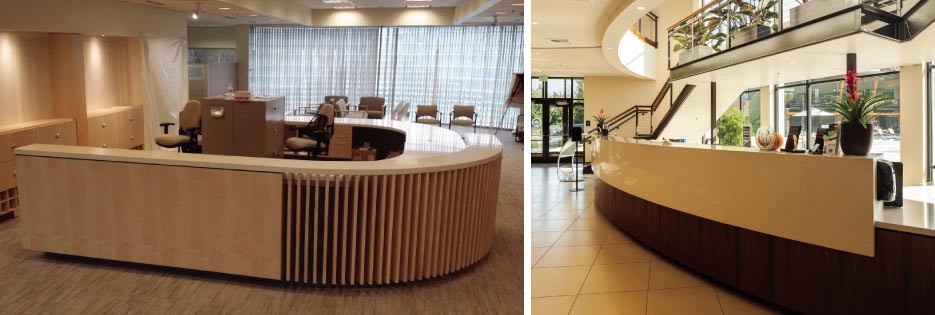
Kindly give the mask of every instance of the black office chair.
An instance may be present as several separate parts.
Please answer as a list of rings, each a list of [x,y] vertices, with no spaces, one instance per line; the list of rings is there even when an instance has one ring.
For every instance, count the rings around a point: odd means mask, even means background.
[[[180,152],[187,153],[202,153],[202,148],[198,141],[198,138],[201,132],[201,105],[199,101],[195,100],[189,100],[179,115],[179,126],[178,135],[169,135],[169,126],[173,126],[176,123],[168,122],[164,122],[159,125],[164,128],[164,134],[156,137],[155,141],[158,146],[169,148],[177,148]]]
[[[327,154],[330,143],[331,136],[333,135],[334,129],[333,120],[335,112],[333,104],[324,104],[319,107],[318,112],[312,120],[306,126],[298,128],[299,136],[287,139],[285,143],[287,149],[294,152],[306,152],[308,160],[323,154]]]

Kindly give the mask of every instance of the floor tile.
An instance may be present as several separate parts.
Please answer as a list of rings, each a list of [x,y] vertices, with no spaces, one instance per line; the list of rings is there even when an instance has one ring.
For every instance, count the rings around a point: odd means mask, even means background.
[[[717,288],[716,291],[723,311],[725,315],[763,315],[782,314],[782,313],[762,304],[725,288]]]
[[[607,244],[638,244],[639,242],[635,240],[614,226],[612,229],[608,229],[608,234],[607,238],[605,242]]]
[[[596,294],[579,295],[569,314],[578,315],[630,315],[645,314],[647,299],[647,291],[633,291],[627,292]]]
[[[650,263],[629,263],[627,264],[599,265],[594,265],[589,273],[581,290],[580,294],[601,293],[628,291],[648,290]]]
[[[699,276],[697,276],[686,270],[683,270],[681,267],[663,260],[655,260],[651,263],[649,289],[659,289],[678,288],[704,286],[709,284]]]
[[[615,227],[613,225],[604,219],[594,218],[587,219],[579,217],[579,218],[569,225],[568,230],[608,230]]]
[[[683,288],[660,290],[650,290],[648,294],[647,315],[682,315],[686,314],[699,315],[719,315],[723,314],[716,292],[713,287],[695,287],[693,288]]]
[[[547,252],[550,247],[532,247],[531,250],[531,262],[530,266],[533,267],[536,265],[543,255]]]
[[[531,227],[531,231],[536,232],[556,231],[560,232],[564,232],[575,221],[570,219],[564,220],[537,220],[532,222]]]
[[[601,249],[601,246],[569,246],[567,247],[552,247],[539,261],[535,266],[536,268],[547,267],[582,266],[591,266]]]
[[[638,245],[630,244],[605,244],[602,248],[594,263],[596,265],[610,264],[629,263],[640,262],[649,263],[651,256],[650,252]]]
[[[544,297],[553,296],[574,295],[578,293],[588,273],[590,266],[577,266],[575,267],[537,268],[532,270],[531,289],[532,297]]]
[[[556,210],[552,210],[544,215],[539,217],[538,220],[572,220],[576,218],[581,214],[581,212],[561,209]]]
[[[593,245],[602,245],[607,236],[607,231],[567,231],[555,242],[555,246],[570,246]]]
[[[568,296],[533,298],[532,301],[532,315],[567,315],[570,311],[576,299],[576,295],[572,295]]]
[[[531,241],[532,247],[545,247],[552,246],[558,238],[562,236],[563,232],[531,232]]]

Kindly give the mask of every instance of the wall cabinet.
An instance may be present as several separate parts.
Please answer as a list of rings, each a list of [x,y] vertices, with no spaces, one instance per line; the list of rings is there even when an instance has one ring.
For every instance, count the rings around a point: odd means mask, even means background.
[[[143,142],[142,115],[142,110],[138,107],[116,106],[109,108],[89,112],[88,119],[88,146],[106,148],[135,149],[142,149]]]

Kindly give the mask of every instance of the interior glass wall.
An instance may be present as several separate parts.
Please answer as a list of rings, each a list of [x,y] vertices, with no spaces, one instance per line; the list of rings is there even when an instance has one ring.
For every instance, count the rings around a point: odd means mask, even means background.
[[[287,111],[321,103],[326,95],[346,95],[353,105],[363,96],[385,97],[389,109],[402,102],[409,102],[412,114],[420,104],[437,104],[444,121],[454,105],[475,105],[479,126],[493,126],[500,122],[514,74],[523,72],[523,26],[458,26],[454,27],[360,27],[338,28],[254,27],[251,32],[250,64],[250,87],[255,93],[286,96]],[[514,128],[515,119],[505,119],[502,128]],[[506,113],[507,117],[516,117],[520,109],[512,108]]]
[[[776,88],[776,104],[780,104],[783,115],[777,115],[777,125],[781,127],[783,136],[788,136],[789,126],[802,126],[802,134],[798,137],[803,140],[807,134],[809,141],[800,141],[797,149],[805,150],[814,144],[818,128],[840,122],[840,115],[835,112],[829,102],[843,98],[845,91],[843,77],[830,78],[791,83]],[[876,71],[859,76],[857,89],[861,95],[874,95],[883,94],[892,97],[894,101],[891,105],[885,106],[872,113],[876,118],[873,125],[874,133],[871,154],[875,153],[882,154],[885,159],[893,161],[900,161],[899,90],[899,72],[891,71]]]
[[[759,89],[753,89],[743,92],[734,102],[731,106],[719,119],[717,123],[719,133],[721,127],[728,127],[733,136],[728,135],[727,139],[718,138],[718,144],[724,145],[741,146],[749,147],[753,144],[750,142],[743,142],[742,131],[745,126],[750,128],[751,139],[761,124],[760,91]],[[737,113],[742,114],[743,120],[734,120],[730,118]],[[734,126],[725,126],[728,124],[734,124]]]

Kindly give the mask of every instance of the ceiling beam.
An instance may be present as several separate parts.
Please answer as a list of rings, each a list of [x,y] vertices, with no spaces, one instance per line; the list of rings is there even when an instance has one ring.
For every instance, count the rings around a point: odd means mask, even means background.
[[[454,24],[459,25],[474,18],[485,11],[501,2],[503,0],[462,0],[455,6]]]

